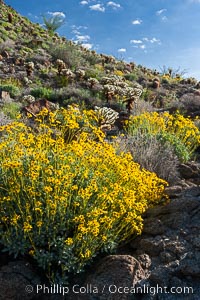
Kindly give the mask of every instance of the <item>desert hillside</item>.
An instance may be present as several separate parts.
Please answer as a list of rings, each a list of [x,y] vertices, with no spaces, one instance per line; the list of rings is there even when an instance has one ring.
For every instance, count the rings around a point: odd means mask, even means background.
[[[0,248],[1,252],[0,279],[2,289],[0,299],[10,300],[25,299],[114,299],[170,300],[177,299],[198,300],[200,281],[200,242],[199,238],[200,194],[200,165],[199,161],[200,131],[200,82],[194,78],[188,78],[180,70],[164,67],[162,71],[152,70],[136,63],[119,60],[112,56],[88,50],[81,45],[60,36],[55,32],[32,22],[18,13],[11,7],[0,1],[0,167],[1,233]],[[159,290],[144,290],[151,287]]]

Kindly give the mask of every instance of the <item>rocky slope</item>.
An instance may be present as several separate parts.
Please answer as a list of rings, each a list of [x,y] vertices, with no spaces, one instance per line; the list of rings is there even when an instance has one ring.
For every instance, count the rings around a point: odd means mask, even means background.
[[[37,24],[33,24],[27,19],[21,16],[9,6],[0,1],[0,106],[1,110],[0,123],[5,123],[15,117],[14,104],[17,112],[24,106],[29,104],[30,95],[36,100],[42,98],[64,106],[75,102],[87,107],[110,105],[118,111],[127,113],[127,103],[121,101],[123,96],[122,89],[128,90],[138,88],[143,90],[138,106],[131,109],[132,114],[147,110],[168,110],[173,111],[178,108],[187,115],[195,116],[200,114],[200,85],[194,78],[182,79],[178,75],[172,78],[169,73],[165,78],[158,71],[117,60],[110,56],[98,54],[87,50],[57,35],[51,35]],[[62,297],[62,289],[57,296],[53,292],[48,294],[48,290],[37,293],[36,284],[44,284],[48,285],[41,273],[30,260],[23,258],[16,260],[2,253],[1,258],[0,280],[1,288],[0,299],[4,300],[31,299],[48,299],[52,300],[61,299],[113,299],[172,300],[177,299],[198,300],[200,292],[200,239],[199,235],[200,227],[200,164],[192,162],[180,165],[180,180],[167,189],[170,199],[169,203],[147,211],[144,217],[144,229],[143,234],[124,247],[118,249],[116,253],[99,259],[89,268],[85,274],[74,278],[66,290],[66,296]],[[167,288],[167,293],[162,293],[160,288],[158,293],[149,292],[151,287]],[[190,293],[182,294],[183,287],[190,287]],[[170,293],[170,287],[178,288],[176,294]],[[56,50],[52,52],[51,48],[55,41],[58,46]],[[131,292],[131,287],[138,288],[141,293]],[[58,63],[59,58],[64,64],[61,69]]]
[[[58,103],[62,106],[66,106],[71,103],[75,102],[92,108],[96,105],[102,106],[109,105],[119,111],[128,109],[129,111],[136,108],[130,100],[131,95],[131,90],[139,86],[143,91],[138,106],[140,111],[158,109],[171,109],[172,112],[177,108],[185,113],[198,115],[200,110],[200,84],[193,78],[182,78],[180,74],[174,74],[169,68],[167,74],[146,68],[133,62],[129,63],[118,60],[111,56],[102,54],[98,54],[94,51],[90,51],[68,40],[64,37],[60,37],[57,33],[53,34],[44,29],[38,24],[31,23],[28,19],[23,17],[12,8],[1,1],[0,5],[1,9],[0,16],[0,90],[4,90],[8,91],[16,104],[20,107],[27,104],[26,96],[31,94],[36,99],[43,98]],[[2,108],[6,104],[1,100]]]

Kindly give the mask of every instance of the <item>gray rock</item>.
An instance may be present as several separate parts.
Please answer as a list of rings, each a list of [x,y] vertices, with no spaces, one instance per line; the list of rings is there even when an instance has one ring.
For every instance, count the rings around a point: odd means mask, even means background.
[[[198,177],[200,176],[200,168],[199,164],[193,163],[192,162],[185,164],[181,164],[179,167],[179,171],[181,176],[186,179],[188,179]]]
[[[193,290],[193,294],[158,294],[155,296],[149,296],[149,298],[144,295],[135,299],[172,300],[174,299],[187,300],[199,299],[200,285],[200,253],[199,249],[200,243],[200,206],[199,187],[192,186],[188,185],[183,188],[181,195],[174,199],[164,206],[158,206],[148,210],[145,216],[144,227],[143,234],[130,243],[133,250],[132,256],[138,253],[141,255],[147,253],[151,260],[151,265],[147,268],[150,273],[148,280],[150,286],[154,286],[157,284],[161,287],[169,286],[182,287],[191,287]],[[155,228],[160,224],[161,230]],[[144,270],[145,272],[145,266],[143,266]],[[156,231],[159,233],[156,235]]]
[[[9,92],[2,90],[0,90],[0,98],[3,103],[7,102],[11,102],[9,101],[11,100]]]
[[[86,283],[90,284],[97,287],[99,291],[98,295],[88,297],[88,294],[85,299],[116,300],[126,300],[130,299],[130,293],[128,293],[128,288],[130,292],[131,287],[132,288],[140,281],[145,278],[145,273],[138,260],[133,257],[129,255],[111,255],[104,258],[97,267],[94,273],[86,279]],[[140,257],[141,261],[149,267],[150,261],[148,256]],[[125,287],[125,292],[121,293],[121,292]],[[115,290],[119,288],[121,290]],[[126,292],[127,288],[127,294]]]
[[[169,186],[171,187],[167,187],[165,190],[165,192],[169,197],[173,198],[171,197],[176,197],[180,196],[180,195],[182,191],[182,187],[180,186]]]
[[[22,261],[14,261],[16,262],[11,262],[4,266],[0,270],[0,285],[1,287],[0,300],[24,300],[39,299],[36,293],[35,289],[36,285],[41,283],[41,280],[35,271],[33,271],[29,263]]]

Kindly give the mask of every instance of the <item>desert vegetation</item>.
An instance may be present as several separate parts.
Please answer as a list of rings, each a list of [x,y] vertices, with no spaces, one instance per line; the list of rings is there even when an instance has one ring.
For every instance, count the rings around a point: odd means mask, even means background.
[[[194,78],[182,78],[183,74],[170,68],[160,72],[139,65],[118,60],[110,55],[98,54],[60,36],[55,31],[61,23],[57,19],[46,20],[46,30],[22,17],[10,7],[0,2],[1,13],[0,26],[0,184],[1,249],[15,256],[28,256],[44,271],[50,282],[67,283],[71,274],[76,274],[82,271],[101,253],[113,253],[116,249],[142,233],[143,227],[143,216],[147,209],[168,202],[165,188],[179,179],[178,165],[197,158],[200,141],[199,121],[198,117],[200,113],[199,84]],[[195,104],[195,110],[190,106]]]

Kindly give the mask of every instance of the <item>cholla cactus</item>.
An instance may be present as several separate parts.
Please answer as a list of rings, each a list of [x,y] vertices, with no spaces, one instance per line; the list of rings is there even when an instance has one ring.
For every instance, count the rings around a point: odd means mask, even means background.
[[[79,79],[83,79],[85,76],[85,71],[82,69],[78,69],[77,71],[76,69],[76,74]]]
[[[34,63],[33,62],[30,62],[26,63],[26,68],[27,76],[31,76],[34,70]]]
[[[8,15],[8,22],[11,23],[13,22],[13,17],[12,13],[9,12]]]
[[[121,76],[113,75],[109,77],[104,77],[101,79],[101,83],[104,84],[110,84],[115,85],[117,86],[123,82],[124,82],[124,78]]]
[[[101,82],[104,86],[104,92],[108,103],[115,96],[120,96],[126,99],[123,101],[127,103],[127,105],[126,106],[129,112],[133,107],[133,103],[137,103],[136,102],[141,95],[142,93],[142,86],[136,83],[134,86],[129,86],[129,85],[125,80],[123,77],[114,75],[115,76],[107,77],[103,77],[101,81]]]
[[[27,85],[32,84],[32,82],[28,77],[24,77],[23,80],[26,86]]]
[[[72,69],[62,69],[61,74],[62,75],[66,76],[68,79],[72,81],[75,77],[75,74],[70,70]]]
[[[26,95],[22,97],[22,101],[25,101],[29,103],[30,104],[34,102],[35,102],[35,97],[31,95]]]
[[[66,65],[63,60],[59,59],[57,59],[56,61],[57,71],[58,69],[58,74],[61,75],[62,70],[65,69],[66,69]]]
[[[22,101],[25,101],[29,103],[30,104],[34,102],[35,102],[35,97],[31,95],[26,95],[22,97]]]
[[[126,97],[129,98],[137,98],[137,99],[141,96],[142,92],[142,89],[129,87],[127,88],[126,89]]]
[[[101,129],[105,128],[110,129],[111,129],[111,127],[115,122],[118,118],[119,117],[119,113],[114,110],[110,108],[106,107],[100,108],[102,107],[95,106],[95,110],[97,118],[98,118],[98,122]]]
[[[152,85],[152,87],[156,89],[160,87],[160,79],[157,77],[156,76],[153,80]]]
[[[95,85],[99,83],[99,81],[95,78],[89,78],[87,81],[90,85],[91,88],[95,86]]]
[[[105,61],[105,63],[109,64],[107,63],[113,63],[113,65],[116,61],[114,57],[110,55],[104,55]]]
[[[112,99],[115,94],[115,87],[111,85],[107,84],[103,86],[105,87],[103,88],[105,96],[107,100],[107,103],[112,100]]]
[[[142,93],[142,89],[136,88],[131,88],[130,86],[130,88],[126,90],[126,99],[123,101],[126,103],[126,107],[128,111],[129,114],[134,107],[134,105],[136,105],[138,100]]]

